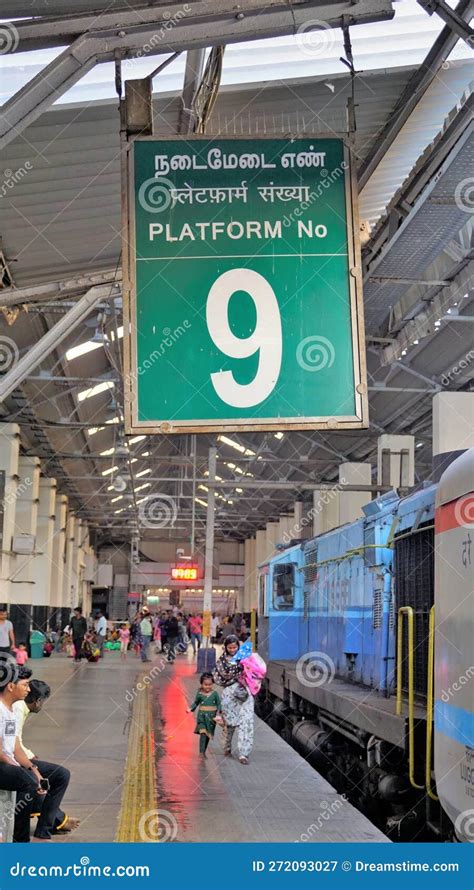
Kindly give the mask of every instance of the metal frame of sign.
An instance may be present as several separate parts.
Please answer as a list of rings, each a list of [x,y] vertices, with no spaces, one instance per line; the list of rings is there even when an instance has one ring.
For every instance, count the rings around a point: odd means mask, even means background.
[[[137,410],[136,369],[137,365],[136,348],[132,327],[136,314],[135,207],[133,153],[130,149],[135,141],[177,141],[180,135],[132,137],[125,145],[126,150],[122,155],[122,262],[124,333],[123,344],[124,366],[124,399],[125,429],[127,434],[181,434],[186,433],[283,431],[281,430],[355,429],[368,427],[368,408],[364,316],[358,206],[358,193],[350,141],[347,135],[304,133],[293,137],[320,140],[340,138],[344,145],[344,158],[348,168],[344,178],[347,218],[349,284],[356,414],[352,416],[291,418],[259,418],[252,422],[249,418],[236,419],[168,421],[138,421]],[[264,136],[236,136],[230,140],[237,142],[251,138],[255,143],[284,138],[279,133],[274,133]],[[213,140],[212,134],[186,136],[182,142]],[[214,138],[230,139],[224,134]]]

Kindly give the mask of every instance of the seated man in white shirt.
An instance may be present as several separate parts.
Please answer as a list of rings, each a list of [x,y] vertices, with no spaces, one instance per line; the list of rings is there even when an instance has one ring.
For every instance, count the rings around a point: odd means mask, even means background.
[[[46,789],[42,787],[44,780],[37,766],[33,765],[22,749],[17,734],[17,719],[12,707],[15,702],[24,700],[29,690],[29,681],[24,677],[19,666],[11,658],[2,658],[0,662],[0,789],[16,792],[15,818],[13,838],[14,842],[30,842],[30,814],[36,794],[46,796]]]
[[[56,812],[51,814],[50,822],[44,824],[47,834],[52,834],[72,831],[79,826],[79,820],[70,817],[59,808],[59,804],[69,784],[70,772],[60,765],[39,760],[32,750],[27,748],[23,741],[23,729],[26,721],[31,713],[39,713],[50,694],[50,686],[42,680],[31,679],[29,683],[29,691],[25,699],[14,703],[13,710],[17,718],[17,737],[23,751],[33,765],[39,769],[43,777],[49,780],[51,792],[55,793],[59,790],[61,794]],[[38,798],[34,801],[32,816],[37,816],[41,821],[44,799]]]

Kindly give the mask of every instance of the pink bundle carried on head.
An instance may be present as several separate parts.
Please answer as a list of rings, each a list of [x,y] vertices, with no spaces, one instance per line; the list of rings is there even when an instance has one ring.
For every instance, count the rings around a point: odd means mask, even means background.
[[[262,681],[266,674],[266,664],[262,658],[256,653],[254,653],[241,661],[242,673],[240,681],[249,691],[253,696],[257,695],[260,690]]]

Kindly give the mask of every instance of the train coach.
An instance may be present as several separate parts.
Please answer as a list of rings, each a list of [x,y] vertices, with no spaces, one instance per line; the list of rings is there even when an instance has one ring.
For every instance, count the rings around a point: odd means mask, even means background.
[[[360,519],[309,540],[295,542],[259,567],[259,650],[268,663],[268,676],[258,702],[259,714],[319,770],[340,793],[345,795],[393,839],[448,838],[471,841],[474,794],[474,743],[472,693],[468,683],[474,673],[472,559],[474,452],[473,448],[454,461],[438,482],[401,498],[394,490],[367,504]]]

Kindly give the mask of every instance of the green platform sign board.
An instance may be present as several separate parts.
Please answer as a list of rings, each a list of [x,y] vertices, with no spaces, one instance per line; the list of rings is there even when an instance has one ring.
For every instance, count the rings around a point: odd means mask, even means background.
[[[349,154],[343,140],[334,138],[213,138],[204,137],[160,139],[150,137],[135,139],[130,145],[128,196],[129,233],[125,242],[124,287],[126,310],[125,369],[127,428],[132,432],[183,432],[237,430],[269,430],[366,427],[367,423],[360,260]]]

